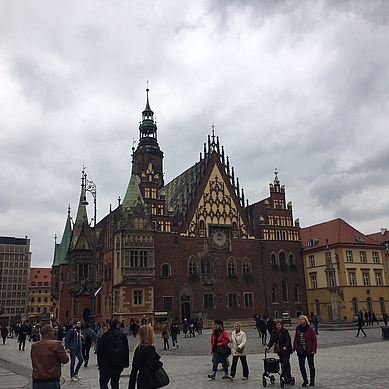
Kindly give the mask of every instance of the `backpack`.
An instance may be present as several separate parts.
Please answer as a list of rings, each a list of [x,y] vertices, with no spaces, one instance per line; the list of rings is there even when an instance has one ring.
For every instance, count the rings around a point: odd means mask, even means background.
[[[108,348],[108,353],[109,355],[108,360],[110,365],[115,366],[121,366],[123,363],[123,359],[125,355],[125,347],[123,341],[120,336],[121,334],[119,331],[116,335],[114,331],[111,336],[110,341]]]

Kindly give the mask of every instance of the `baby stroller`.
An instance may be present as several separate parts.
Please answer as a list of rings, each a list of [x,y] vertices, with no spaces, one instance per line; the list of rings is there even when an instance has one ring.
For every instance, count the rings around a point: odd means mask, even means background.
[[[264,387],[268,386],[267,385],[267,381],[266,378],[269,378],[271,384],[275,384],[274,383],[276,379],[274,375],[275,374],[279,374],[280,378],[280,385],[282,389],[286,383],[286,379],[280,371],[281,360],[280,359],[272,358],[267,358],[267,349],[265,349],[264,368],[264,372],[262,376],[262,382]],[[291,378],[290,384],[293,385],[295,384],[295,379],[296,378],[292,377]]]

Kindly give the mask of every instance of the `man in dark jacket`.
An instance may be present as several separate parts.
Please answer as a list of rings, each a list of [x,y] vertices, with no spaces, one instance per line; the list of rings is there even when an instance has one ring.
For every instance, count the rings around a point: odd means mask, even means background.
[[[82,378],[78,374],[80,368],[83,362],[81,347],[81,321],[77,321],[72,329],[67,332],[65,339],[65,347],[67,351],[70,355],[70,375],[72,381],[77,381]],[[78,362],[75,369],[75,360],[77,356]]]
[[[119,330],[118,325],[118,319],[113,319],[110,323],[110,329],[104,333],[99,342],[97,353],[97,357],[100,374],[100,389],[108,389],[108,383],[110,380],[112,389],[119,389],[119,382],[121,371],[129,366],[129,350],[128,341],[126,335]]]

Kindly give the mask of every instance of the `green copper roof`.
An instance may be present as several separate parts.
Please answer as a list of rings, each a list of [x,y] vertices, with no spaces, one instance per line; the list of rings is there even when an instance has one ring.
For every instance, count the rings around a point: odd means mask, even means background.
[[[136,174],[132,174],[129,182],[125,196],[122,203],[125,210],[132,208],[139,204],[145,205],[138,183]]]
[[[68,262],[67,254],[68,252],[72,236],[72,226],[70,214],[70,211],[68,211],[68,215],[66,221],[63,233],[61,243],[56,243],[55,245],[53,265],[51,266],[58,266],[62,264],[67,264]]]
[[[77,225],[78,224],[85,222],[87,223],[88,222],[88,218],[87,213],[86,206],[82,204],[82,201],[86,198],[85,191],[84,187],[82,187],[79,204],[78,207],[75,224]]]

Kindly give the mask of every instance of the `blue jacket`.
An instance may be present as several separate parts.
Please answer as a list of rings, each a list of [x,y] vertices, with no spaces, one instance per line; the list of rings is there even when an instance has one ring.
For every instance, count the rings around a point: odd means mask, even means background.
[[[65,349],[76,350],[78,349],[76,348],[81,348],[81,342],[79,337],[78,336],[78,332],[76,328],[74,327],[68,331],[65,338]]]

